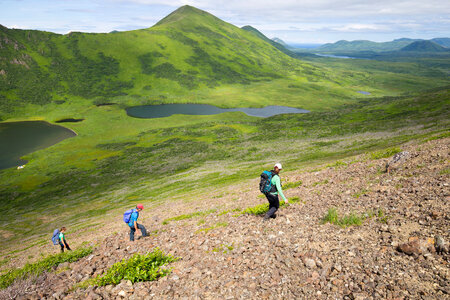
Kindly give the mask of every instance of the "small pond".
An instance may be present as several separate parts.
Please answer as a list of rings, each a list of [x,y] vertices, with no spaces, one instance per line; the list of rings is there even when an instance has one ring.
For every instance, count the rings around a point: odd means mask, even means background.
[[[362,91],[358,91],[356,92],[364,95],[370,95],[371,93],[370,92]]]
[[[336,58],[347,59],[356,59],[358,58],[354,57],[339,55],[323,54],[319,54],[315,53],[315,55],[322,57]]]
[[[70,137],[76,136],[76,133],[71,130],[61,126],[55,125],[42,121],[26,121],[22,122],[8,122],[0,123],[0,169],[14,167],[25,164],[27,161],[20,159],[22,156],[40,149],[46,148]]]
[[[295,113],[306,113],[310,112],[307,110],[283,106],[267,106],[263,108],[234,108],[226,109],[217,107],[212,105],[200,104],[165,104],[161,105],[145,105],[126,108],[127,115],[139,118],[158,118],[167,117],[175,114],[192,115],[211,115],[229,112],[235,112],[239,111],[251,116],[264,118],[280,114]]]

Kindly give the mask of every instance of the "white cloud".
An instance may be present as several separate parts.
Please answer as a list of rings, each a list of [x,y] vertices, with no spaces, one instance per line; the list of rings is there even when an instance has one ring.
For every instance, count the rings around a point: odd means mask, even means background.
[[[125,30],[149,27],[178,7],[184,5],[191,5],[209,12],[224,20],[237,26],[252,25],[270,37],[277,36],[283,37],[289,41],[335,41],[339,39],[351,39],[372,38],[379,40],[403,37],[419,37],[450,36],[450,2],[439,0],[369,0],[342,0],[338,1],[324,0],[214,0],[85,0],[69,0],[63,1],[41,0],[40,5],[36,6],[36,0],[23,0],[19,2],[9,0],[3,0],[0,15],[1,23],[9,27],[13,24],[21,24],[20,28],[43,29],[62,33],[70,30],[98,32],[108,32],[114,30]]]

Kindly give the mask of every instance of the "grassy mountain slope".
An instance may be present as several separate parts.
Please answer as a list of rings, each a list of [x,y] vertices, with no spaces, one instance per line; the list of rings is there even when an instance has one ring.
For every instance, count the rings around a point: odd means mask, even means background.
[[[416,41],[400,49],[400,51],[409,51],[428,52],[442,52],[447,51],[447,49],[436,43],[431,41]]]

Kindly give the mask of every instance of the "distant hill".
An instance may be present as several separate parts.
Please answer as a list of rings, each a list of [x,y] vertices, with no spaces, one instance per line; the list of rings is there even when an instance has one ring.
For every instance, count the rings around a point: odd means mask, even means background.
[[[402,48],[400,51],[408,51],[427,52],[442,52],[447,51],[447,49],[436,43],[432,41],[416,41]]]
[[[435,38],[430,40],[444,47],[449,48],[450,48],[450,38]]]
[[[400,50],[402,48],[406,46],[415,40],[403,38],[404,39],[399,39],[389,42],[382,42],[382,43],[365,40],[360,40],[350,41],[342,40],[335,43],[331,43],[325,44],[321,46],[315,50],[326,52],[324,51],[335,52],[362,51],[372,51],[376,52]]]
[[[289,45],[282,40],[282,39],[275,37],[271,39],[273,40],[273,41],[278,43],[282,45],[286,48],[289,48]]]
[[[283,42],[285,44],[282,40],[281,43],[268,38],[265,35],[255,28],[249,25],[247,25],[240,28],[249,32],[250,32],[264,41],[270,44],[276,48],[277,49],[291,57],[296,58],[298,58],[298,55],[290,50],[282,44]]]

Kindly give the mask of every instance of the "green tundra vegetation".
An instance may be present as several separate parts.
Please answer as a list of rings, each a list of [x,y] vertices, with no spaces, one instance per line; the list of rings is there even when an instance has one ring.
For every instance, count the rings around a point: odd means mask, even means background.
[[[147,203],[192,198],[210,193],[214,189],[257,177],[263,169],[269,168],[274,161],[282,161],[288,171],[369,151],[395,147],[409,140],[445,136],[449,127],[449,95],[448,62],[444,60],[433,63],[367,61],[340,61],[333,59],[299,59],[285,54],[254,32],[238,28],[190,6],[184,6],[148,29],[100,34],[74,32],[64,35],[38,31],[0,28],[0,57],[5,58],[0,60],[0,117],[3,121],[44,120],[51,122],[65,118],[85,119],[81,122],[63,124],[76,132],[77,136],[24,156],[30,162],[21,171],[14,168],[0,170],[0,213],[1,254],[10,254],[49,242],[48,234],[62,223],[73,228],[99,223],[99,217],[110,211],[140,202]],[[138,119],[127,116],[124,109],[129,106],[162,103],[202,103],[225,107],[262,107],[268,105],[284,105],[308,109],[312,113],[280,115],[262,119],[235,112],[206,116],[175,115],[159,119]],[[356,91],[370,91],[370,97]],[[112,102],[118,105],[99,105]]]

